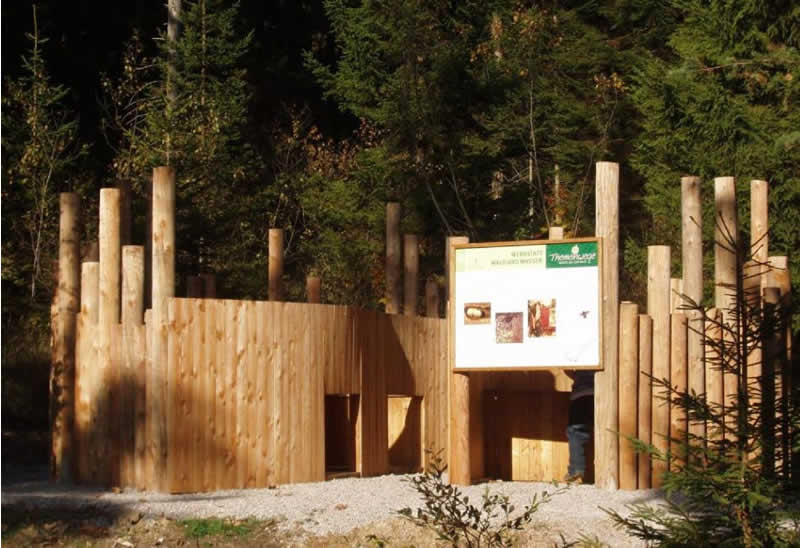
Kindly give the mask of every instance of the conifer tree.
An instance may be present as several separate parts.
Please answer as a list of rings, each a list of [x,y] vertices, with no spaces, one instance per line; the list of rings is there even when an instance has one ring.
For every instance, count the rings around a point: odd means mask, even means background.
[[[3,281],[15,284],[28,284],[30,301],[35,301],[39,295],[39,287],[52,288],[52,274],[49,263],[56,255],[58,216],[58,192],[71,190],[77,159],[86,152],[78,143],[76,117],[63,105],[69,89],[51,82],[43,52],[47,39],[39,35],[35,4],[33,10],[33,33],[27,34],[32,47],[23,59],[24,74],[17,79],[5,81],[3,97],[3,138],[2,143],[3,165],[3,227],[6,235],[3,241]]]
[[[250,97],[243,61],[252,40],[252,33],[241,34],[237,25],[238,4],[229,5],[221,0],[198,0],[183,3],[181,13],[182,30],[179,40],[170,40],[161,35],[157,57],[152,64],[134,42],[125,59],[126,70],[120,82],[127,85],[127,95],[111,99],[112,103],[129,105],[128,115],[121,117],[121,146],[115,161],[118,176],[125,177],[132,170],[134,189],[143,196],[154,166],[167,165],[175,168],[177,180],[177,265],[179,272],[209,270],[222,274],[223,286],[236,287],[239,282],[252,278],[249,273],[265,240],[262,235],[267,226],[257,226],[254,210],[256,193],[249,186],[261,176],[260,160],[245,137]],[[249,293],[252,289],[243,283],[242,291]],[[109,83],[108,89],[125,89]],[[242,278],[230,278],[229,273]]]
[[[674,4],[678,19],[664,48],[650,48],[650,52],[641,52],[642,60],[635,79],[633,98],[640,113],[641,133],[636,141],[631,163],[645,179],[645,204],[653,219],[652,231],[659,241],[679,242],[680,218],[674,214],[679,210],[680,175],[700,175],[708,183],[716,176],[736,175],[741,186],[747,186],[751,178],[768,179],[770,186],[770,217],[773,221],[769,240],[770,254],[789,254],[800,245],[800,132],[800,83],[800,35],[797,24],[797,8],[790,2],[762,2],[754,0],[714,3],[692,0]],[[793,253],[792,266],[795,286],[800,280],[800,259]],[[748,218],[746,201],[740,214],[741,218]],[[709,215],[704,225],[710,231],[713,225]]]

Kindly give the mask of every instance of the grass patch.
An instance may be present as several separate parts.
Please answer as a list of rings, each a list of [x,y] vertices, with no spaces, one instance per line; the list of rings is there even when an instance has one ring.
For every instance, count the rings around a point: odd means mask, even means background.
[[[193,519],[180,521],[180,524],[184,530],[186,537],[193,539],[198,539],[211,536],[240,537],[247,535],[254,530],[254,524],[252,520],[236,520],[213,518],[205,519]]]

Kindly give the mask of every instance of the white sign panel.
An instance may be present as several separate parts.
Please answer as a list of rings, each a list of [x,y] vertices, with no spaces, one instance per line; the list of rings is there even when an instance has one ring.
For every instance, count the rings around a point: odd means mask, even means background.
[[[572,368],[600,368],[600,309],[598,240],[566,240],[557,242],[512,242],[493,244],[470,244],[455,247],[451,257],[452,286],[450,300],[451,332],[454,338],[454,369],[529,369],[559,367]]]

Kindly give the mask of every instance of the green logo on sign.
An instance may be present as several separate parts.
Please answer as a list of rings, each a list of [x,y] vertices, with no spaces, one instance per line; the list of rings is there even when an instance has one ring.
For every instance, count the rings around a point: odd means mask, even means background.
[[[584,242],[586,243],[547,244],[547,251],[546,264],[547,268],[584,267],[597,266],[597,242]]]

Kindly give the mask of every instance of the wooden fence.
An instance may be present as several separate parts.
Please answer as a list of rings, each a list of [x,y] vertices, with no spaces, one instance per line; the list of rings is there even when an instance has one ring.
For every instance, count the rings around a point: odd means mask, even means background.
[[[333,463],[365,476],[390,472],[390,452],[406,456],[396,466],[417,469],[423,466],[422,447],[447,447],[445,375],[446,339],[443,320],[417,317],[391,316],[354,307],[316,304],[173,298],[169,302],[168,355],[165,374],[167,447],[165,484],[160,485],[153,467],[158,460],[148,424],[158,418],[144,396],[152,378],[145,364],[148,327],[117,325],[114,331],[110,363],[103,365],[92,359],[97,327],[80,314],[76,378],[77,406],[75,431],[79,481],[187,492],[325,480],[327,454],[350,454],[353,462]],[[358,401],[349,431],[335,426],[343,420],[336,405],[326,405],[326,396],[350,397]],[[392,406],[392,395],[416,396],[422,407]],[[389,443],[390,430],[394,431],[393,445]]]
[[[189,285],[192,298],[176,298],[174,291],[174,174],[159,168],[154,177],[152,276],[144,277],[144,247],[122,245],[117,229],[120,205],[114,189],[101,190],[100,259],[77,265],[76,199],[62,199],[60,284],[54,309],[54,478],[181,493],[321,480],[338,473],[368,475],[420,469],[427,462],[426,449],[443,450],[456,484],[483,478],[547,481],[564,477],[569,459],[565,432],[571,382],[563,371],[453,373],[449,370],[447,322],[439,317],[438,288],[429,282],[425,289],[428,318],[417,317],[413,298],[400,299],[401,285],[410,293],[417,293],[415,240],[405,237],[405,274],[399,274],[399,216],[393,203],[387,209],[387,306],[392,314],[339,305],[221,300],[207,287],[202,299],[199,278]],[[686,429],[682,410],[661,404],[645,374],[668,378],[674,385],[707,392],[710,401],[723,402],[736,388],[720,372],[705,365],[701,318],[678,311],[669,287],[683,287],[683,293],[699,301],[702,289],[702,240],[685,217],[700,216],[697,179],[687,177],[681,184],[689,189],[684,216],[683,269],[681,283],[670,279],[670,247],[649,247],[647,309],[614,299],[616,329],[605,329],[604,352],[614,351],[598,378],[593,472],[601,486],[628,489],[658,487],[662,470],[616,434],[636,436],[666,450],[669,438]],[[753,217],[753,255],[775,267],[749,279],[757,298],[788,301],[790,290],[786,258],[766,255],[765,218]],[[283,235],[270,231],[270,295],[279,300],[282,258],[272,247],[281,245]],[[766,186],[753,182],[753,210],[764,213]],[[773,378],[785,398],[791,383],[789,368]],[[152,308],[144,312],[144,279],[152,279]],[[319,279],[309,279],[309,300],[319,300]],[[724,294],[717,294],[716,306],[724,308]],[[753,360],[752,371],[759,374],[760,360]],[[727,177],[719,192],[730,190]]]

